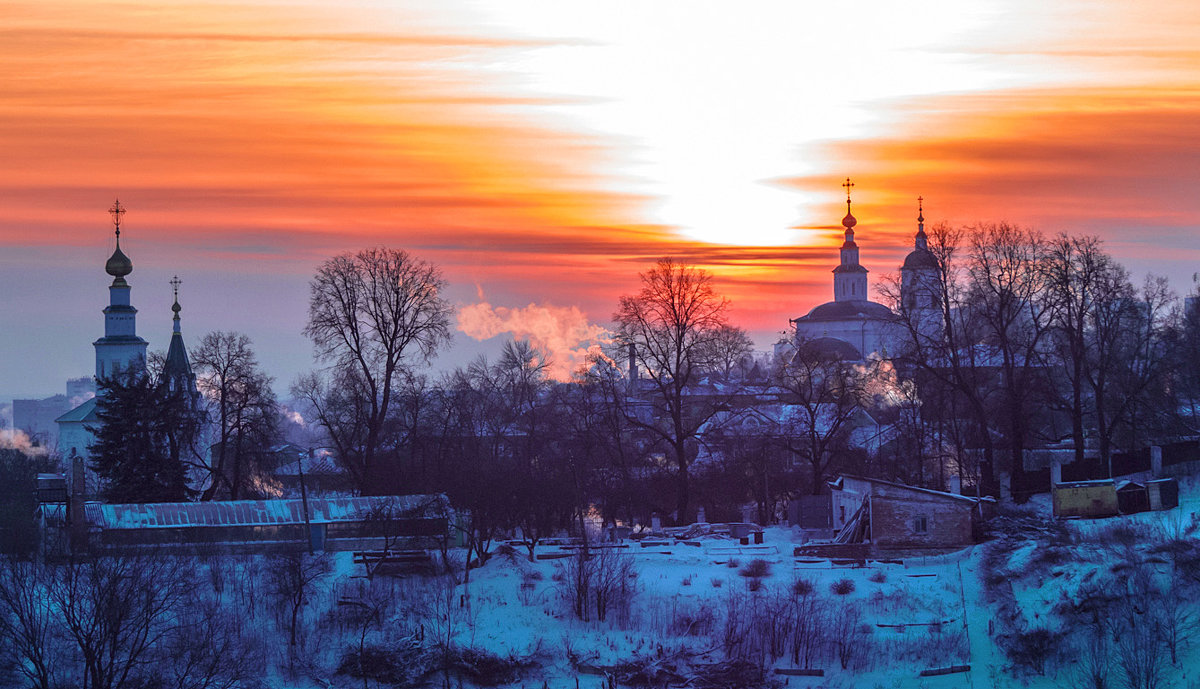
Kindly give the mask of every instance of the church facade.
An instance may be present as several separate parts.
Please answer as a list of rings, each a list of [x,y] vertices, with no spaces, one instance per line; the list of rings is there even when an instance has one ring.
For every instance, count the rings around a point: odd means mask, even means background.
[[[904,338],[909,337],[908,329],[902,326],[898,314],[887,306],[869,299],[868,269],[861,264],[854,232],[858,222],[852,213],[850,190],[853,185],[848,178],[843,185],[847,190],[847,212],[842,221],[844,241],[839,251],[840,263],[833,270],[833,300],[816,306],[805,315],[789,321],[793,328],[792,339],[776,352],[777,357],[795,351],[802,346],[847,361],[859,361],[876,354],[886,358],[890,352],[897,352]],[[918,227],[914,249],[906,258],[901,270],[901,309],[918,309],[924,319],[934,321],[937,315],[938,261],[927,247],[922,204],[919,208]]]

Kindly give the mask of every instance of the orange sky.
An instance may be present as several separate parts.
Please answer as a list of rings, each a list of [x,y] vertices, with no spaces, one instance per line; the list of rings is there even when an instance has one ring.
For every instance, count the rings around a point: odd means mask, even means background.
[[[534,334],[569,356],[571,337],[607,323],[619,295],[635,289],[637,272],[665,253],[706,266],[734,302],[734,318],[764,346],[795,317],[828,298],[843,208],[840,181],[853,176],[859,244],[873,280],[894,271],[912,238],[915,196],[924,195],[929,221],[1009,220],[1045,230],[1096,233],[1137,273],[1164,272],[1183,293],[1200,261],[1200,51],[1193,46],[1200,19],[1196,4],[985,2],[840,3],[598,2],[82,2],[0,2],[0,269],[11,284],[0,335],[0,398],[57,392],[65,378],[91,372],[91,341],[101,334],[110,234],[105,211],[117,195],[128,208],[123,245],[136,264],[132,282],[140,333],[161,350],[169,334],[170,275],[183,278],[184,325],[189,338],[220,327],[250,333],[281,390],[311,362],[303,327],[309,275],[325,256],[374,243],[406,248],[443,266],[457,304],[488,322],[459,335],[451,364],[486,348],[471,336]]]

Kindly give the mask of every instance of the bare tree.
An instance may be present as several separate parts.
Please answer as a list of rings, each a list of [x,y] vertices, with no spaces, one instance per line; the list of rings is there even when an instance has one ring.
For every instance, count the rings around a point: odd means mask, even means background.
[[[709,340],[704,358],[709,361],[713,372],[719,375],[725,380],[729,380],[735,371],[753,350],[753,342],[744,329],[730,324],[725,324],[717,328],[712,332],[712,336]]]
[[[216,435],[212,457],[207,467],[210,474],[210,483],[201,496],[201,500],[212,500],[221,488],[234,500],[238,499],[251,487],[256,468],[250,458],[260,457],[278,435],[280,421],[277,402],[271,387],[272,379],[261,371],[249,338],[242,333],[215,331],[204,336],[199,345],[192,353],[192,365],[196,371],[200,389],[215,410],[211,416],[216,425]]]
[[[633,402],[628,394],[630,382],[611,358],[599,356],[594,358],[579,384],[570,388],[568,421],[573,431],[573,452],[569,455],[575,481],[577,519],[581,527],[590,500],[600,496],[602,515],[606,523],[615,523],[619,518],[631,525],[640,517],[647,517],[643,483],[636,478],[647,467],[646,454],[636,432],[638,428],[629,420],[634,417]]]
[[[1065,376],[1066,386],[1059,386],[1062,405],[1070,411],[1076,461],[1083,461],[1086,419],[1088,415],[1088,389],[1089,369],[1097,360],[1097,346],[1103,347],[1104,343],[1095,341],[1096,330],[1093,324],[1098,311],[1105,308],[1104,303],[1110,300],[1123,298],[1125,273],[1102,248],[1100,240],[1095,237],[1072,237],[1062,233],[1050,243],[1047,265],[1049,285],[1048,297],[1053,305],[1051,340],[1055,356]]]
[[[280,605],[289,635],[289,658],[293,657],[298,643],[302,609],[308,602],[315,584],[327,576],[331,568],[331,563],[324,555],[313,557],[297,551],[274,557],[268,570],[269,586],[271,591]]]
[[[724,401],[697,394],[691,388],[698,383],[701,373],[711,368],[714,343],[727,325],[726,314],[728,300],[717,295],[713,288],[711,276],[704,270],[665,258],[641,276],[641,288],[637,294],[622,296],[614,319],[619,343],[634,345],[635,357],[653,385],[654,418],[631,417],[631,421],[669,445],[674,459],[677,487],[677,518],[685,521],[690,514],[689,469],[695,454],[695,441],[702,425],[722,407]]]
[[[927,246],[935,260],[936,274],[928,288],[934,292],[930,299],[936,312],[931,314],[902,298],[899,282],[894,280],[884,286],[883,292],[898,311],[898,323],[906,336],[894,356],[900,367],[915,374],[921,399],[933,402],[933,410],[923,408],[923,417],[938,427],[940,436],[946,436],[957,449],[956,457],[961,475],[975,473],[974,461],[963,449],[970,444],[980,449],[977,471],[981,488],[986,492],[994,491],[995,446],[990,429],[992,423],[991,406],[997,386],[988,369],[989,358],[978,344],[984,339],[984,326],[975,309],[970,308],[972,293],[961,248],[964,238],[963,230],[939,223],[930,229]]]
[[[361,489],[369,492],[379,487],[376,462],[397,386],[413,361],[428,361],[450,338],[451,306],[442,295],[445,283],[438,268],[401,250],[378,247],[339,255],[323,263],[310,284],[309,322],[304,332],[313,342],[319,359],[333,365],[340,382],[353,382],[354,412],[349,415],[318,411],[318,417],[342,454],[340,458]],[[303,383],[300,395],[313,401],[320,386]]]
[[[980,345],[989,358],[989,368],[998,370],[997,418],[1009,451],[1013,486],[1024,486],[1024,451],[1031,443],[1033,431],[1030,422],[1035,403],[1047,388],[1046,370],[1043,359],[1054,309],[1053,301],[1048,296],[1050,280],[1046,265],[1047,246],[1042,236],[1034,231],[1001,223],[980,225],[971,229],[970,288],[969,306],[982,326]]]
[[[50,600],[44,595],[49,572],[45,566],[33,561],[21,561],[6,555],[0,562],[0,640],[15,662],[19,673],[36,689],[50,689],[54,683],[52,642],[54,613]]]
[[[865,409],[865,383],[870,373],[864,366],[846,361],[836,353],[828,352],[808,342],[800,342],[790,360],[781,363],[774,375],[773,385],[780,391],[783,407],[778,419],[776,433],[788,451],[808,464],[811,471],[811,490],[814,495],[820,492],[830,466],[839,450],[845,451],[849,445],[848,437],[854,417]],[[865,366],[874,367],[876,362],[868,362]]]
[[[68,638],[73,641],[83,662],[83,685],[96,689],[118,689],[129,686],[138,679],[142,666],[165,639],[188,592],[192,578],[187,562],[179,558],[148,554],[108,556],[84,562],[73,561],[53,569],[46,593]]]
[[[158,658],[153,669],[177,689],[234,689],[261,675],[266,658],[261,640],[254,636],[242,610],[233,610],[216,597],[192,595],[178,615],[176,624],[170,627],[155,654]]]

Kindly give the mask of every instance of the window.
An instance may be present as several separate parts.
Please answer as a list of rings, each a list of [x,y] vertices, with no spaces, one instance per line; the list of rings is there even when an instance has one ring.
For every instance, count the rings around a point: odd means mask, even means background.
[[[914,519],[914,533],[923,534],[928,532],[927,516],[919,516]]]
[[[839,521],[844,523],[846,518],[845,509],[845,505],[839,505]]]

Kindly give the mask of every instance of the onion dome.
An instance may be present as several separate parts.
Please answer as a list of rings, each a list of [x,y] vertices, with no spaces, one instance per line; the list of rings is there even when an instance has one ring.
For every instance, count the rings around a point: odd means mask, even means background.
[[[105,271],[110,275],[119,279],[123,278],[132,272],[133,268],[132,261],[120,250],[118,238],[116,249],[105,265]]]
[[[842,225],[848,230],[856,226],[857,222],[856,218],[850,213],[848,203],[848,211],[846,215],[842,221]]]
[[[918,215],[918,230],[915,236],[914,245],[914,250],[906,256],[902,269],[915,270],[938,268],[938,262],[935,256],[928,249],[928,240],[924,229],[923,204],[923,197],[918,197],[919,206]]]

